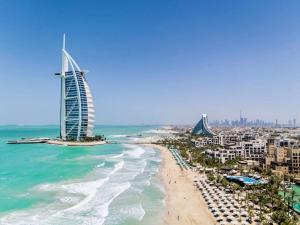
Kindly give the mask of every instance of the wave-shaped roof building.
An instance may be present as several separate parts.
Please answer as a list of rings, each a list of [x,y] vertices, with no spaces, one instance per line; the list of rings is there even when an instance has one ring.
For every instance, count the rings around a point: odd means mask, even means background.
[[[208,126],[208,121],[207,116],[206,114],[202,114],[202,116],[201,120],[197,123],[192,132],[193,135],[207,136],[210,137],[217,135],[209,129]]]
[[[65,34],[63,38],[62,59],[62,68],[61,73],[57,73],[61,78],[61,98],[60,131],[60,136],[62,140],[68,140],[79,141],[83,140],[87,137],[92,137],[93,133],[95,112],[92,94],[87,82],[86,77],[87,71],[81,69],[69,53],[65,50]]]

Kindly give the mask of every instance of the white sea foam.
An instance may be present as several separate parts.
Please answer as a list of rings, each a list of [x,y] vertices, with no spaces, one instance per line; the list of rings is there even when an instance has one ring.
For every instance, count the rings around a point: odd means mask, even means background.
[[[64,185],[61,187],[64,189],[68,192],[73,193],[77,193],[86,195],[86,196],[82,201],[75,205],[65,210],[66,211],[77,209],[88,203],[90,201],[91,201],[97,192],[98,187],[99,188],[105,183],[109,180],[108,176],[107,178],[101,179],[94,181],[78,183],[76,183]]]
[[[86,156],[81,156],[76,158],[70,159],[68,160],[71,161],[77,161],[88,160],[103,159],[107,157],[108,156],[100,155],[84,155]]]
[[[116,184],[105,187],[103,190],[97,192],[94,198],[87,204],[78,206],[72,210],[65,210],[57,214],[56,217],[59,222],[62,219],[67,219],[68,222],[75,218],[76,218],[76,221],[80,221],[84,224],[98,224],[102,225],[105,221],[106,218],[109,214],[109,208],[111,204],[117,197],[128,189],[132,185],[128,182],[124,183]]]
[[[107,137],[116,138],[124,138],[128,136],[124,134],[119,134],[117,135],[110,135]]]
[[[100,216],[104,219],[108,216],[109,212],[109,207],[110,205],[113,201],[116,198],[121,194],[127,190],[132,185],[128,182],[127,182],[123,184],[119,184],[115,186],[113,194],[111,198],[103,204],[97,207],[97,210]]]
[[[146,131],[143,133],[156,134],[173,134],[178,133],[177,131],[166,129],[154,129]]]
[[[119,161],[117,164],[116,163],[114,169],[110,172],[110,176],[111,175],[115,173],[124,167],[124,160]]]
[[[120,158],[124,156],[124,153],[123,153],[109,157],[112,159]]]
[[[89,160],[108,159],[113,159],[120,158],[125,155],[123,154],[125,153],[119,153],[121,154],[103,155],[88,155],[82,156],[75,158],[69,160],[72,161],[76,161]]]
[[[140,204],[136,204],[134,205],[128,206],[121,209],[120,212],[126,216],[127,217],[135,218],[136,219],[140,221],[142,220],[145,214],[145,211],[142,205]]]
[[[99,164],[95,167],[99,168],[103,167],[105,164],[105,162],[103,162]]]
[[[124,153],[130,157],[135,158],[140,158],[145,152],[145,151],[142,147],[135,145],[124,144],[125,148],[129,150],[124,151]]]

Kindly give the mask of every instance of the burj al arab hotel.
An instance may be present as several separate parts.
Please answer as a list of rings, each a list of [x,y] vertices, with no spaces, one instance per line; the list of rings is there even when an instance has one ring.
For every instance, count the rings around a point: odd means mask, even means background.
[[[73,141],[81,141],[88,137],[93,137],[93,133],[95,112],[92,94],[86,80],[87,71],[81,69],[72,57],[66,50],[65,45],[65,35],[63,36],[62,59],[62,66],[61,73],[57,73],[54,75],[59,75],[61,79],[61,93],[60,116],[60,137],[62,140]]]

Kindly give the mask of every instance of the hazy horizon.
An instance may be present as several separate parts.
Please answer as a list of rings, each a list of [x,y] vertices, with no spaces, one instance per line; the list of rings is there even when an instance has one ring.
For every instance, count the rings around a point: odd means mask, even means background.
[[[67,36],[66,48],[82,68],[90,70],[87,79],[94,97],[96,112],[96,124],[195,124],[204,112],[208,115],[210,121],[226,119],[239,119],[240,109],[249,120],[261,119],[272,122],[286,123],[295,117],[300,122],[300,105],[296,103],[300,92],[299,85],[300,81],[300,25],[300,1],[234,1],[171,1],[129,1],[106,2],[102,1],[42,1],[12,1],[0,2],[1,21],[0,50],[1,79],[0,88],[0,124],[15,124],[30,125],[59,124],[59,110],[60,80],[52,74],[61,70],[61,58],[62,36],[65,32]]]

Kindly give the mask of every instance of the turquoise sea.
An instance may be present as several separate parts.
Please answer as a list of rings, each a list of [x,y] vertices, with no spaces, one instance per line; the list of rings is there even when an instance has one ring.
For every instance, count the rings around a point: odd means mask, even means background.
[[[161,160],[159,150],[128,143],[112,144],[90,147],[70,147],[41,144],[9,145],[5,143],[9,140],[16,139],[23,137],[57,137],[60,128],[56,126],[0,126],[0,224],[73,224],[137,225],[160,224],[164,206],[164,194],[163,187],[158,178],[158,171]],[[96,134],[104,134],[109,140],[128,141],[138,138],[151,135],[152,131],[159,127],[151,126],[98,126],[94,129]]]

